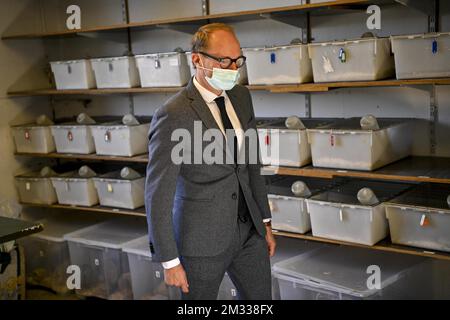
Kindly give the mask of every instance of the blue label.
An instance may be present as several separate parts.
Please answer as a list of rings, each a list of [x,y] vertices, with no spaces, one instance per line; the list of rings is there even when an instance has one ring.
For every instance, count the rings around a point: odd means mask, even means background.
[[[435,54],[437,53],[438,49],[438,44],[436,40],[434,40],[432,44],[432,53]]]
[[[271,64],[277,63],[276,62],[276,55],[275,53],[271,53],[270,56],[270,60]]]

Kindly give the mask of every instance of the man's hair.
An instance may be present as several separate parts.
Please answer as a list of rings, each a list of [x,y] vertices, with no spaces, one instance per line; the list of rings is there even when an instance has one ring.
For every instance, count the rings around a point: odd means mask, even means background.
[[[221,30],[230,32],[235,35],[234,29],[230,26],[226,24],[222,23],[213,23],[202,26],[198,29],[194,35],[191,42],[192,46],[192,52],[195,53],[206,50],[208,48],[210,35],[215,31]]]

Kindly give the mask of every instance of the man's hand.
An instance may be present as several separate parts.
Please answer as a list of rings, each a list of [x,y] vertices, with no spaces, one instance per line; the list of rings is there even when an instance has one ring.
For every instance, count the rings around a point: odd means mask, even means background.
[[[275,253],[276,243],[276,241],[274,235],[273,235],[271,226],[267,226],[266,224],[266,240],[268,247],[270,257],[273,257]]]
[[[182,289],[183,293],[188,293],[189,291],[188,287],[189,287],[185,271],[182,265],[181,264],[169,269],[165,269],[164,272],[166,285],[178,287]]]

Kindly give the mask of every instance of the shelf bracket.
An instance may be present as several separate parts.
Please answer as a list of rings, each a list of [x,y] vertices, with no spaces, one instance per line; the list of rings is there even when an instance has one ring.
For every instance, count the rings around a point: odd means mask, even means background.
[[[205,16],[209,15],[209,8],[210,8],[209,4],[209,0],[202,0],[202,15]]]
[[[304,94],[305,98],[305,116],[306,118],[310,118],[312,117],[311,108],[311,93],[306,93]]]
[[[135,114],[134,103],[134,99],[132,94],[128,94],[129,106],[129,114],[135,115],[133,114]]]
[[[430,146],[430,154],[432,155],[436,155],[437,143],[437,134],[436,130],[439,122],[439,111],[437,101],[436,90],[436,86],[433,85],[430,92],[430,96],[429,117],[429,124]]]

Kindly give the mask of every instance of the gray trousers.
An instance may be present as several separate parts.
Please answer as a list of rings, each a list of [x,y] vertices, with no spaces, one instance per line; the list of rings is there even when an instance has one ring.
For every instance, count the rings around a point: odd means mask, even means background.
[[[250,217],[247,217],[247,222],[242,222],[239,218],[232,243],[226,251],[218,256],[210,257],[181,257],[181,262],[186,272],[189,285],[189,294],[182,294],[183,300],[213,300],[217,299],[219,288],[226,271],[229,275],[238,292],[238,298],[242,300],[272,300],[271,285],[271,271],[269,254],[266,240],[258,234],[254,227]]]

